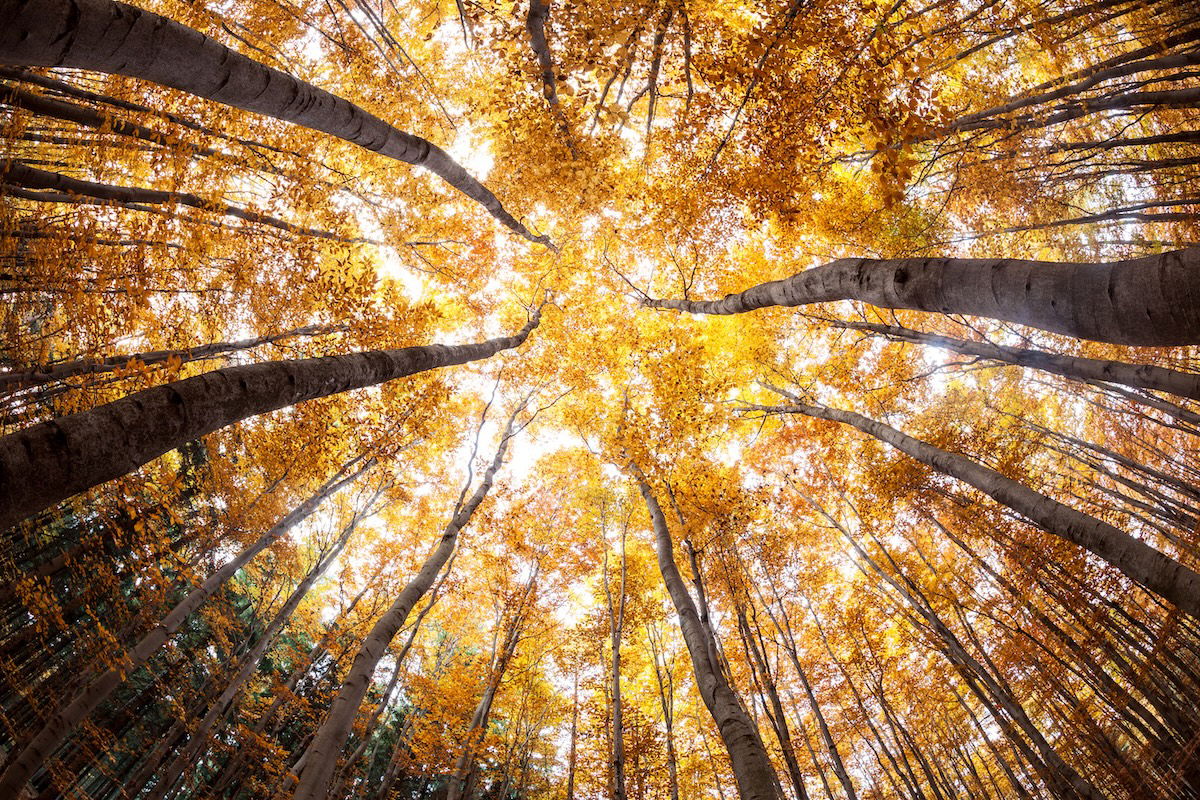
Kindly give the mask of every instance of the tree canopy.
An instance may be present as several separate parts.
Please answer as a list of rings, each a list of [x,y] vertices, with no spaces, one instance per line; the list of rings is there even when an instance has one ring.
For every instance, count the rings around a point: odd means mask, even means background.
[[[1191,798],[1200,794],[1200,9],[1192,0],[608,0],[574,5],[536,0],[250,0],[223,4],[174,0],[0,0],[0,797],[103,800],[231,798],[518,800],[874,800]]]

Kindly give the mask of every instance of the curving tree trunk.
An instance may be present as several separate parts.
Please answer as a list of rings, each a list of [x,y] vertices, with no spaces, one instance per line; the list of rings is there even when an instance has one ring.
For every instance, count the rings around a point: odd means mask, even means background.
[[[418,572],[397,597],[393,604],[376,623],[363,642],[329,711],[305,752],[305,767],[300,773],[298,785],[293,796],[297,800],[326,800],[337,764],[339,754],[349,735],[359,708],[369,687],[377,665],[413,608],[430,589],[455,549],[459,533],[485,498],[503,461],[515,424],[518,408],[509,418],[495,455],[476,490],[466,501],[459,504],[436,545],[427,557]]]
[[[398,161],[425,167],[484,207],[500,222],[530,241],[549,245],[548,237],[535,235],[507,212],[496,197],[439,147],[420,137],[398,130],[356,105],[287,74],[257,62],[192,29],[151,12],[111,0],[0,0],[0,61],[8,65],[70,67],[124,75],[164,85],[223,104],[266,115],[335,136]]]
[[[230,367],[147,389],[98,407],[34,425],[0,439],[0,497],[8,498],[0,507],[0,531],[85,489],[125,474],[188,441],[245,419],[304,401],[361,388],[445,366],[478,360],[521,345],[540,321],[540,308],[516,335],[461,345],[431,345]]]
[[[795,413],[849,425],[890,445],[937,471],[967,483],[1051,533],[1084,548],[1117,569],[1131,580],[1163,598],[1191,616],[1200,618],[1200,574],[1115,527],[1061,503],[970,459],[918,440],[886,425],[853,412],[806,403],[794,396],[787,395],[792,405],[757,409],[775,413]]]
[[[715,649],[675,562],[673,541],[663,513],[640,469],[631,464],[640,490],[649,512],[655,535],[658,563],[669,595],[678,615],[680,627],[692,661],[697,688],[717,727],[730,759],[741,800],[780,800],[781,796],[777,777],[754,723],[747,714],[713,655]]]
[[[888,260],[842,259],[712,301],[643,299],[643,306],[706,314],[732,314],[775,306],[791,307],[841,300],[858,300],[881,308],[905,309],[993,318],[1084,339],[1135,346],[1170,346],[1200,343],[1200,246],[1167,253],[1108,263],[1041,262],[1015,259],[921,258]]]
[[[369,461],[348,475],[349,464],[330,478],[310,497],[285,516],[252,544],[212,574],[173,608],[133,647],[111,668],[86,680],[84,687],[74,698],[60,706],[49,718],[38,733],[9,761],[0,777],[0,797],[18,797],[22,789],[40,767],[98,706],[123,684],[128,676],[148,663],[185,621],[256,555],[278,540],[295,526],[313,513],[323,501],[359,476],[374,463]]]

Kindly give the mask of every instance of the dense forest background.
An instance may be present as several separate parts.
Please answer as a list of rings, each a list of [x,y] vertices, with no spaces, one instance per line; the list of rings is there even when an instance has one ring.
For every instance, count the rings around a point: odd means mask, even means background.
[[[1200,794],[1200,47],[1200,7],[1180,0],[617,0],[549,5],[542,0],[138,0],[0,0],[0,797],[583,800],[1197,798]]]

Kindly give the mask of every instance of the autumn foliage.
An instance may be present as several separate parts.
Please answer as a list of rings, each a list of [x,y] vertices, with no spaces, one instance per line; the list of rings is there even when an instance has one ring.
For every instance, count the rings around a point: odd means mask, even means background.
[[[1200,797],[1200,10],[1189,0],[810,0],[732,1],[257,0],[220,4],[175,0],[0,0],[0,797],[88,799],[809,800],[1186,798]]]

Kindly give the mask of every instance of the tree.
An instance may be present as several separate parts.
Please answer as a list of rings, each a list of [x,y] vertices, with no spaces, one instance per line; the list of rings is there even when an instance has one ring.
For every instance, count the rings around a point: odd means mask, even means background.
[[[88,2],[39,3],[15,2],[4,9],[12,24],[0,50],[6,63],[28,66],[68,66],[127,74],[335,135],[391,158],[426,167],[484,207],[503,224],[531,241],[549,243],[548,238],[535,236],[505,210],[494,195],[440,149],[426,140],[395,129],[351,103],[242,56],[195,31],[154,14],[112,0],[92,0]],[[133,62],[123,54],[138,53]]]
[[[1058,0],[1032,3],[798,2],[371,2],[0,0],[0,196],[0,786],[29,798],[488,800],[820,797],[902,800],[1191,797],[1199,792],[1200,371],[1197,305],[1200,27],[1190,5],[1164,0]],[[559,311],[519,307],[546,296]],[[480,224],[480,205],[507,227]]]
[[[642,303],[653,308],[668,308],[694,313],[731,314],[772,306],[796,306],[845,299],[859,300],[881,308],[906,309],[978,316],[1013,322],[1078,338],[1129,345],[1160,346],[1195,344],[1200,338],[1200,320],[1196,316],[1200,270],[1200,250],[1194,248],[1113,263],[1038,262],[1010,259],[911,259],[889,260],[845,259],[803,272],[783,280],[762,284],[717,301],[665,300],[646,298]]]
[[[0,527],[8,526],[72,494],[125,473],[187,441],[252,416],[311,399],[377,384],[436,368],[473,361],[521,345],[540,321],[540,307],[516,335],[465,345],[431,345],[288,362],[267,363],[226,368],[146,390],[110,404],[28,428],[0,439],[3,464],[0,481],[8,487],[11,506],[0,517]]]

